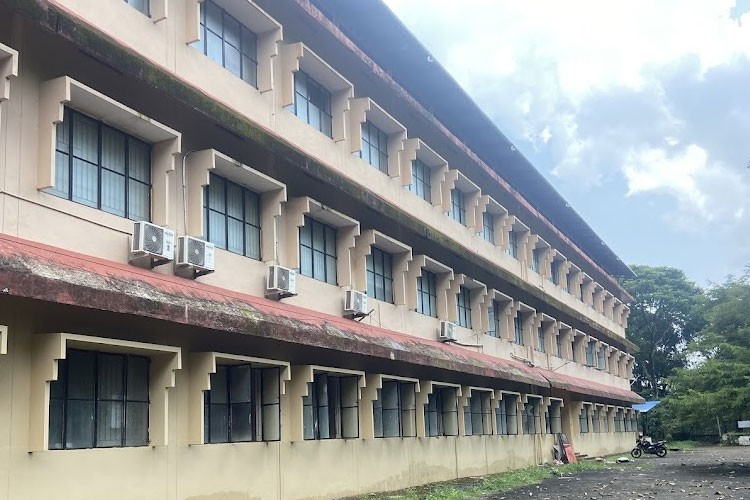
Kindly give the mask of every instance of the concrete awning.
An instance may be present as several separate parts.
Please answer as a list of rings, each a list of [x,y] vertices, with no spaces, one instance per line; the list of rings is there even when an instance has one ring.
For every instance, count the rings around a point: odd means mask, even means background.
[[[643,402],[635,393],[529,366],[519,361],[497,358],[448,344],[404,334],[339,317],[170,275],[164,274],[90,256],[6,235],[0,235],[0,289],[7,295],[129,315],[153,318],[178,324],[223,331],[313,347],[353,353],[451,372],[515,382],[626,402]]]

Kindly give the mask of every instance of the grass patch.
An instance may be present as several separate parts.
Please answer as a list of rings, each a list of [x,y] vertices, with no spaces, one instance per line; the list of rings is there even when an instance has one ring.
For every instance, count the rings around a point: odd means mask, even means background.
[[[467,478],[406,489],[394,492],[374,493],[353,498],[349,500],[471,500],[487,495],[539,483],[551,477],[567,476],[586,471],[604,469],[614,465],[610,462],[585,461],[559,466],[533,466],[478,478]]]

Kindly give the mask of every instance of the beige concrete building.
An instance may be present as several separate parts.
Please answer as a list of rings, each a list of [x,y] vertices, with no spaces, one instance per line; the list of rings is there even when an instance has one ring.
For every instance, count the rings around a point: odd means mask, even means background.
[[[632,274],[379,1],[305,0],[0,0],[0,499],[324,499],[494,472],[552,461],[556,435],[564,431],[577,452],[592,455],[625,451],[634,441],[637,395],[630,391],[634,346],[626,337],[629,296],[616,277]]]

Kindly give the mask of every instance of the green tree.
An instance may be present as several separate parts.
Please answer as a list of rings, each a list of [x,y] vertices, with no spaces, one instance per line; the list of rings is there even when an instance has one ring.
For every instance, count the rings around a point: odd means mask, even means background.
[[[716,420],[717,416],[725,429],[735,430],[737,420],[750,417],[750,279],[747,275],[742,278],[730,278],[722,285],[707,290],[705,310],[706,326],[690,346],[691,357],[696,360],[693,367],[678,370],[671,380],[671,393],[667,403],[677,431],[701,434],[717,432]]]
[[[667,390],[667,379],[676,368],[684,367],[686,363],[684,352],[687,345],[701,328],[703,323],[700,307],[702,299],[702,290],[687,278],[683,271],[674,268],[637,265],[631,267],[638,277],[622,281],[623,285],[634,297],[628,322],[628,337],[637,344],[640,350],[636,355],[634,390],[648,399],[658,399],[664,396]]]

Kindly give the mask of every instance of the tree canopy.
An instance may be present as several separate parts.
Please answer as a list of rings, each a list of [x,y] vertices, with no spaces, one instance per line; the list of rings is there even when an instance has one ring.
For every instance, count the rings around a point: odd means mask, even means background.
[[[637,277],[623,281],[623,285],[634,298],[628,322],[628,337],[639,346],[640,351],[636,356],[636,363],[634,371],[635,382],[632,388],[648,399],[658,399],[665,395],[667,388],[667,380],[675,369],[686,366],[685,348],[704,324],[701,308],[703,294],[701,288],[687,278],[683,271],[674,268],[637,265],[632,267]]]
[[[673,430],[689,431],[695,434],[715,433],[717,416],[725,429],[734,430],[739,419],[750,419],[750,279],[746,276],[742,278],[731,278],[722,285],[706,290],[706,301],[703,311],[707,324],[689,347],[690,356],[694,360],[694,366],[677,370],[670,382],[670,394],[667,400],[667,408],[672,420]]]

